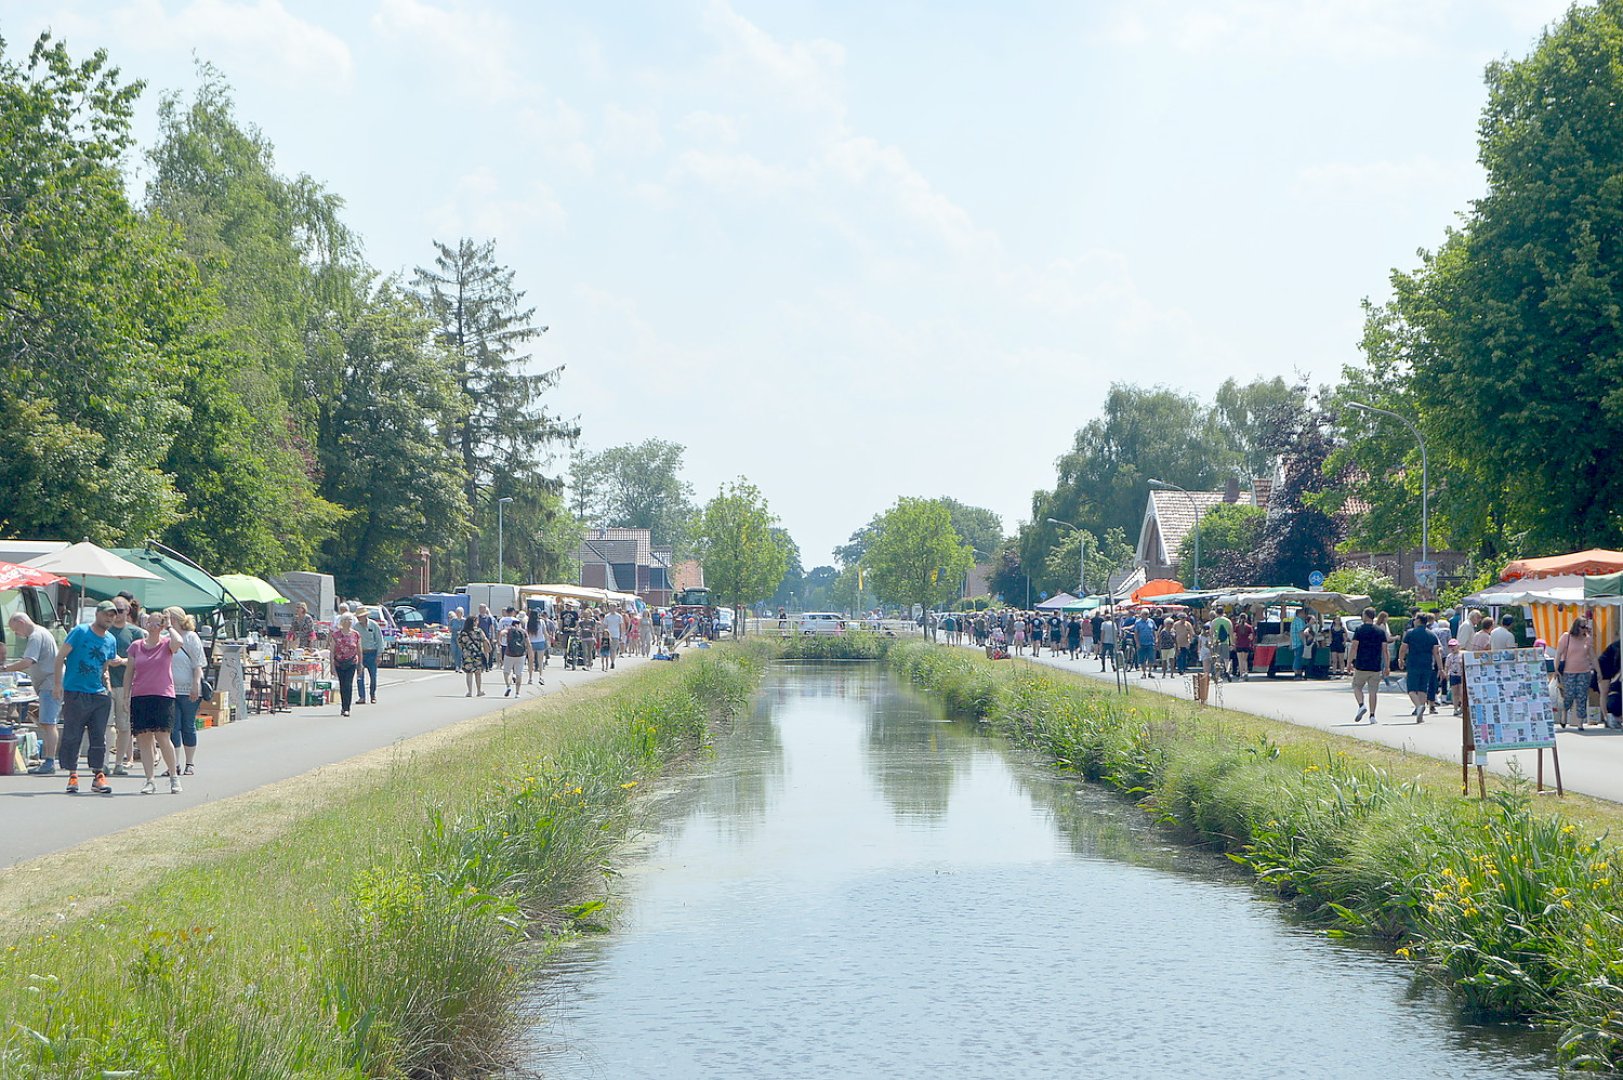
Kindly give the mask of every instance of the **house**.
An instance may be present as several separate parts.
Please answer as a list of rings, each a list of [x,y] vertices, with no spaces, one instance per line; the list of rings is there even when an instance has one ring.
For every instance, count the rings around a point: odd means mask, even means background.
[[[667,606],[671,601],[673,586],[673,551],[669,548],[656,548],[652,542],[650,530],[639,528],[598,528],[588,530],[573,555],[580,569],[577,584],[635,593],[651,606]]]
[[[1247,505],[1266,510],[1272,482],[1262,478],[1254,479],[1251,491],[1242,491],[1236,478],[1230,478],[1225,488],[1213,491],[1150,490],[1136,550],[1136,565],[1143,568],[1147,579],[1178,578],[1179,551],[1184,540],[1194,529],[1197,521],[1215,507],[1223,505]]]

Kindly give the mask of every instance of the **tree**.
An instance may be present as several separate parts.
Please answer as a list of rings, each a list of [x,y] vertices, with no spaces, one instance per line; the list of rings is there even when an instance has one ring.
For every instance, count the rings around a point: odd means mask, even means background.
[[[817,610],[805,606],[804,601],[806,587],[804,571],[798,546],[784,529],[776,529],[779,539],[786,549],[786,570],[776,589],[768,600],[768,604],[773,607],[782,607],[792,610]]]
[[[1487,192],[1414,271],[1393,274],[1393,299],[1367,312],[1363,376],[1381,392],[1371,404],[1400,406],[1426,436],[1431,453],[1432,505],[1448,540],[1486,553],[1618,546],[1623,540],[1623,475],[1615,466],[1615,450],[1623,431],[1623,208],[1616,191],[1623,164],[1623,119],[1616,105],[1623,93],[1623,2],[1575,5],[1547,30],[1526,59],[1494,61],[1487,69],[1488,100],[1478,125],[1479,157],[1487,172]],[[1390,523],[1400,507],[1407,537],[1415,537],[1418,460],[1413,447],[1403,450],[1403,484],[1388,483],[1391,466],[1371,469],[1365,494]],[[1368,420],[1360,417],[1348,435],[1368,442]]]
[[[819,565],[807,571],[804,577],[801,599],[802,610],[810,611],[827,610],[837,607],[838,602],[834,594],[836,582],[840,575],[835,567],[828,565]]]
[[[1120,529],[1110,529],[1101,543],[1088,531],[1068,531],[1048,555],[1042,586],[1045,590],[1056,592],[1063,590],[1074,592],[1078,586],[1078,545],[1085,542],[1086,582],[1089,593],[1103,593],[1111,576],[1134,562],[1137,550]]]
[[[739,610],[770,595],[781,581],[788,567],[788,552],[776,520],[759,490],[742,477],[724,486],[705,506],[698,524],[695,548],[705,572],[705,580],[717,599]],[[736,625],[743,626],[741,617]]]
[[[877,533],[863,557],[868,583],[882,600],[906,607],[915,603],[930,607],[951,600],[958,592],[962,577],[974,564],[972,552],[952,528],[950,510],[941,499],[902,498],[879,518]]]
[[[463,237],[454,248],[437,241],[433,268],[417,268],[414,283],[435,324],[440,345],[449,352],[463,405],[445,427],[445,443],[461,457],[463,494],[469,517],[480,524],[492,517],[487,508],[496,499],[532,486],[562,487],[544,473],[553,445],[578,438],[578,427],[551,414],[540,400],[560,379],[563,366],[532,372],[527,347],[546,330],[533,324],[534,309],[523,307],[524,293],[514,287],[514,272],[496,262],[494,241],[478,243]],[[467,542],[464,571],[469,581],[479,577],[481,562],[479,537],[476,532]]]
[[[1323,584],[1324,590],[1352,595],[1368,595],[1372,606],[1393,616],[1406,616],[1415,609],[1416,598],[1412,591],[1400,588],[1392,578],[1370,567],[1349,566],[1336,569],[1327,575]]]
[[[1315,570],[1327,570],[1334,565],[1336,547],[1342,536],[1342,525],[1330,511],[1343,478],[1328,463],[1335,445],[1332,434],[1333,418],[1319,406],[1287,402],[1279,405],[1268,424],[1265,448],[1279,463],[1278,481],[1272,489],[1261,539],[1256,549],[1258,577],[1264,583],[1307,587],[1309,575]]]
[[[582,452],[579,458],[571,460],[572,500],[579,517],[613,527],[650,529],[654,546],[669,546],[680,551],[686,544],[694,514],[692,486],[680,477],[685,446],[653,437],[640,444],[616,446],[594,455]]]
[[[1262,542],[1267,514],[1262,508],[1243,504],[1223,504],[1209,508],[1200,518],[1200,578],[1202,586],[1208,588],[1239,587],[1264,583],[1265,577],[1258,563],[1257,554]],[[1183,581],[1193,581],[1194,534],[1192,529],[1180,543],[1178,551],[1179,574]]]
[[[1215,434],[1232,454],[1239,472],[1244,476],[1253,477],[1271,474],[1273,463],[1268,450],[1270,439],[1269,425],[1280,410],[1305,405],[1305,391],[1302,386],[1288,383],[1280,376],[1269,379],[1257,379],[1242,385],[1232,378],[1225,380],[1214,395],[1210,423]]]
[[[1021,557],[1018,538],[1011,538],[1006,540],[995,549],[992,571],[988,579],[988,587],[993,595],[1010,603],[1022,603],[1029,592],[1031,583],[1025,572]]]
[[[148,155],[147,211],[155,218],[173,224],[211,305],[207,324],[217,348],[196,353],[182,399],[190,414],[165,464],[186,496],[185,514],[164,536],[170,544],[207,564],[261,573],[316,566],[321,543],[332,536],[345,510],[321,494],[322,478],[310,428],[315,402],[303,393],[310,334],[324,313],[346,306],[359,268],[358,246],[339,218],[342,202],[307,176],[283,177],[276,169],[272,145],[257,131],[238,122],[230,88],[217,70],[200,64],[198,89],[189,103],[171,94],[159,102],[159,140]]]
[[[0,41],[0,413],[0,482],[5,493],[2,527],[12,534],[81,537],[112,543],[158,535],[180,517],[183,501],[173,479],[160,465],[188,417],[181,399],[191,357],[206,351],[195,273],[168,226],[145,219],[129,204],[118,162],[130,143],[130,118],[141,84],[123,85],[102,51],[77,64],[47,33],[37,40],[24,67],[7,60]]]
[[[1056,487],[1033,494],[1031,523],[1020,533],[1020,558],[1026,567],[1043,568],[1048,554],[1061,540],[1065,529],[1048,523],[1049,517],[1065,521],[1098,535],[1113,527],[1136,538],[1143,517],[1148,479],[1161,479],[1193,490],[1215,487],[1239,462],[1224,441],[1211,433],[1209,411],[1198,399],[1164,388],[1146,389],[1125,384],[1112,384],[1101,415],[1077,432],[1072,450],[1059,459]]]
[[[965,544],[974,549],[976,560],[990,560],[1004,539],[1002,520],[996,513],[986,508],[967,505],[944,495],[940,500],[948,509],[953,529]]]

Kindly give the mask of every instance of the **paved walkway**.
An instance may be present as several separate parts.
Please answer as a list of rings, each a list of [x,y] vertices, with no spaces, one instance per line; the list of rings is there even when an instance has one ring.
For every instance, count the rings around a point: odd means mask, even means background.
[[[341,718],[338,704],[297,708],[281,714],[251,714],[241,722],[199,732],[195,775],[183,778],[184,792],[170,796],[166,780],[157,780],[159,795],[141,796],[142,774],[111,778],[112,796],[88,794],[89,775],[80,773],[85,793],[73,798],[64,794],[66,773],[47,777],[27,776],[0,777],[0,869],[210,801],[229,797],[302,774],[462,720],[533,700],[536,691],[551,694],[582,686],[649,661],[621,657],[614,672],[564,672],[556,662],[547,668],[545,688],[527,686],[517,699],[502,697],[499,670],[486,676],[487,697],[466,698],[465,678],[459,673],[385,669],[381,673],[378,705],[355,706],[350,717]]]
[[[1462,721],[1445,705],[1416,725],[1400,674],[1380,696],[1378,724],[1354,723],[1356,705],[1347,679],[1307,680],[1252,675],[1248,681],[1213,684],[1208,700],[1211,705],[1384,744],[1459,764],[1461,759]],[[1623,731],[1590,726],[1581,731],[1557,728],[1563,783],[1567,789],[1623,803]],[[1127,672],[1128,685],[1190,700],[1194,694],[1190,678],[1140,679],[1137,672]],[[1536,775],[1537,754],[1534,750],[1490,753],[1488,768],[1506,774],[1514,760],[1528,778]],[[1098,659],[1073,661],[1045,655],[1038,663],[1113,683],[1115,674],[1100,672]],[[1545,754],[1545,782],[1555,786],[1549,753]]]

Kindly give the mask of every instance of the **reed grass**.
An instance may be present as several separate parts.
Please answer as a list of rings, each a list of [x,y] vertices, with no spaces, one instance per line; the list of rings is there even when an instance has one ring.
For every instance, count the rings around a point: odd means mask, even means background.
[[[467,1077],[502,1066],[521,1022],[518,988],[545,944],[590,919],[603,904],[613,848],[629,821],[631,795],[668,761],[701,745],[711,724],[744,707],[758,672],[749,656],[719,652],[624,675],[600,691],[545,698],[498,721],[475,721],[430,740],[431,751],[408,750],[250,842],[145,876],[124,892],[87,896],[30,927],[0,955],[0,1078],[129,1076],[167,1080],[284,1080],[288,1078]],[[105,891],[109,877],[90,868],[83,880]]]

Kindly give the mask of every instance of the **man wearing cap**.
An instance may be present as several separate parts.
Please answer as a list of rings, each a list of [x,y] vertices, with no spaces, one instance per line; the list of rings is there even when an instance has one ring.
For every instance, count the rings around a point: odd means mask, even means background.
[[[106,733],[111,707],[107,671],[108,667],[126,664],[127,660],[118,656],[116,640],[110,631],[116,614],[114,602],[104,600],[97,605],[94,621],[90,624],[77,626],[67,635],[58,653],[54,680],[56,693],[62,701],[61,762],[69,774],[66,793],[77,795],[80,789],[77,771],[81,740],[89,733],[88,763],[94,775],[91,790],[101,794],[111,794],[112,790],[105,777]]]

